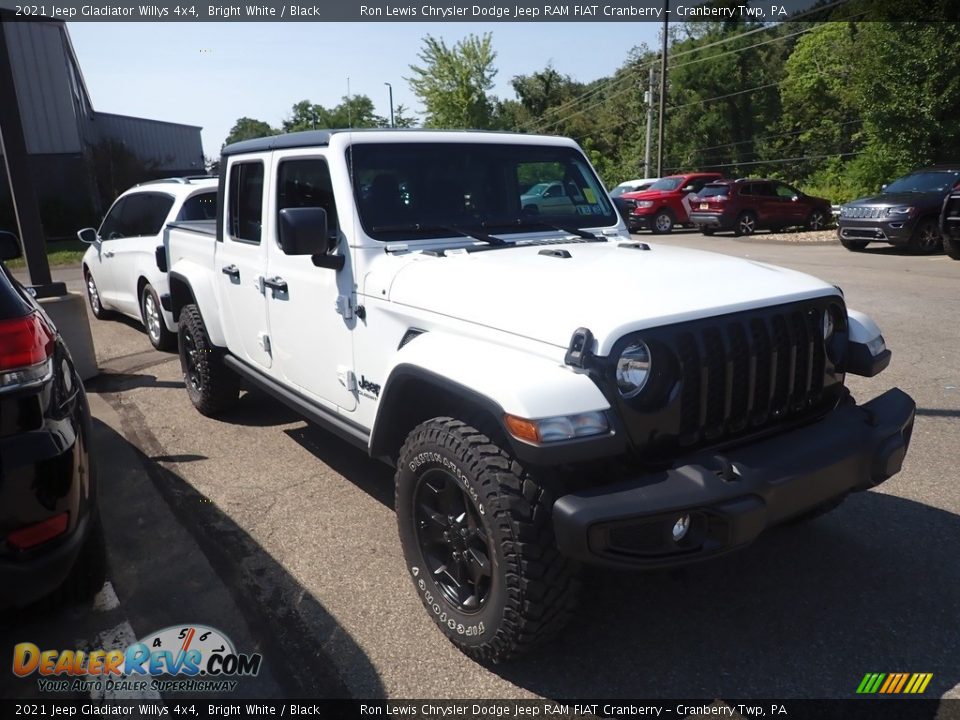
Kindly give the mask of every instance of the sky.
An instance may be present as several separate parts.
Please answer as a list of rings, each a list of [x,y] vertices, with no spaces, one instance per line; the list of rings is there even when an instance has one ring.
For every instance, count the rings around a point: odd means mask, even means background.
[[[509,83],[513,76],[541,71],[549,62],[560,72],[584,83],[610,75],[626,60],[631,49],[641,44],[658,45],[658,22],[589,23],[318,23],[161,23],[68,23],[68,28],[95,110],[201,126],[205,155],[216,158],[226,135],[239,117],[253,117],[278,128],[296,102],[306,99],[328,107],[338,104],[348,90],[371,97],[380,116],[389,117],[389,82],[393,87],[394,106],[423,110],[405,80],[427,34],[443,39],[451,46],[468,35],[492,32],[498,72],[493,93],[500,98],[515,98]]]

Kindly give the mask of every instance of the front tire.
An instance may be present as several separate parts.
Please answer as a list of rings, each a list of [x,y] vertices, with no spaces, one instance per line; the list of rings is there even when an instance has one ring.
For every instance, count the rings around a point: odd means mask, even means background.
[[[656,234],[668,234],[672,232],[674,221],[672,214],[667,210],[660,210],[653,217],[651,225],[651,230]]]
[[[576,564],[558,553],[552,527],[553,495],[526,472],[521,465],[485,435],[469,425],[449,417],[438,417],[418,425],[408,436],[398,459],[396,477],[396,506],[400,540],[414,585],[431,618],[452,643],[473,659],[499,663],[551,636],[570,619],[580,590]]]
[[[809,217],[806,224],[807,228],[811,231],[818,231],[822,230],[826,227],[827,221],[825,213],[820,210],[814,210]]]
[[[223,363],[223,350],[211,343],[197,305],[190,304],[181,309],[178,331],[180,362],[188,395],[195,408],[204,415],[213,417],[227,410],[237,402],[240,388],[240,378]]]
[[[97,285],[89,269],[84,268],[84,277],[87,296],[91,311],[95,318],[99,320],[107,319],[111,313],[105,309],[102,302]]]
[[[915,229],[909,241],[909,247],[912,252],[923,255],[929,255],[938,252],[942,246],[942,237],[936,220],[932,219],[927,219],[920,222]]]
[[[868,245],[870,241],[862,240],[847,239],[841,236],[840,237],[840,243],[848,250],[854,252],[862,252]]]
[[[943,246],[947,255],[954,260],[960,260],[960,238],[952,237],[946,234],[943,237]]]
[[[140,300],[141,318],[151,344],[158,350],[167,351],[175,349],[177,341],[177,336],[166,328],[162,313],[160,301],[156,293],[150,284],[146,284],[142,290]]]

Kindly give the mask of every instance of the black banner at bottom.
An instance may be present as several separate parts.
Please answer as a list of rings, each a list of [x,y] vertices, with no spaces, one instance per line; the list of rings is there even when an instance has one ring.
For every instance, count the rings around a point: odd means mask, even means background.
[[[32,700],[0,700],[0,717],[35,718],[100,717],[123,718],[251,718],[266,717],[344,719],[382,717],[406,717],[435,720],[454,720],[469,718],[664,718],[671,720],[779,718],[793,720],[960,720],[960,700],[908,699],[788,700],[662,700],[588,700],[566,701],[542,700],[273,700],[200,700],[114,700],[92,701],[44,699]]]

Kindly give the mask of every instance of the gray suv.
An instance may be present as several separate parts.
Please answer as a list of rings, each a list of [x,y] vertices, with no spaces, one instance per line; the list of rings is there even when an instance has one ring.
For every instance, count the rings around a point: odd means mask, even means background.
[[[916,253],[927,254],[939,251],[943,245],[938,225],[939,216],[946,196],[960,184],[960,163],[918,170],[885,186],[880,194],[850,202],[841,207],[838,223],[839,240],[850,251],[861,251],[871,242],[881,242],[907,247]]]

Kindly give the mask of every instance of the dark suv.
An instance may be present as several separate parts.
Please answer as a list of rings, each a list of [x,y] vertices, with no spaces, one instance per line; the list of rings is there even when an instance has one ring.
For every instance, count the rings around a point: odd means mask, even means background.
[[[828,200],[807,195],[789,185],[778,181],[762,179],[742,179],[738,180],[721,180],[709,183],[691,201],[690,220],[707,236],[717,231],[732,230],[735,236],[751,235],[758,229],[779,230],[789,226],[804,226],[812,230],[824,229],[831,217],[831,206]]]
[[[83,386],[59,333],[41,308],[0,262],[0,608],[23,606],[59,590],[70,599],[86,599],[102,588],[105,574],[104,542],[96,503],[96,481],[89,448],[92,426]],[[0,232],[0,261],[10,260],[20,254],[18,241],[10,233]]]
[[[840,211],[838,235],[842,245],[853,252],[862,250],[871,242],[881,242],[909,247],[914,252],[925,254],[937,252],[943,243],[937,222],[946,196],[960,184],[960,164],[933,167],[916,171],[885,186],[879,195],[859,199],[843,205]]]
[[[944,200],[940,218],[940,229],[944,249],[948,256],[955,260],[960,260],[960,192],[953,192]]]

